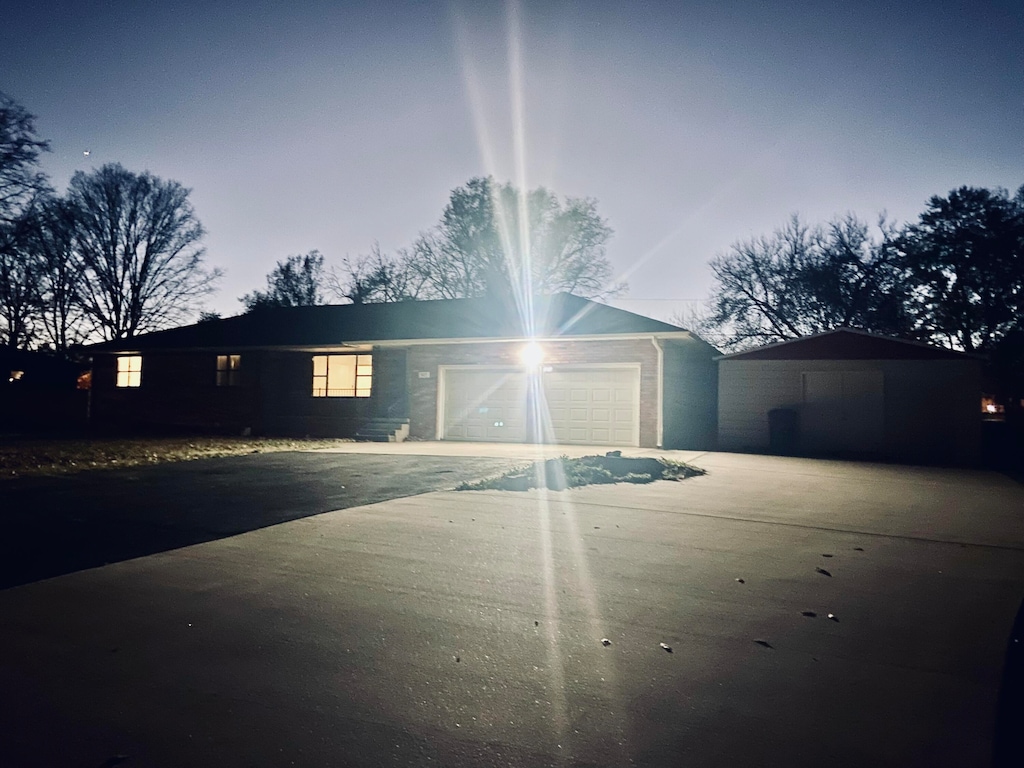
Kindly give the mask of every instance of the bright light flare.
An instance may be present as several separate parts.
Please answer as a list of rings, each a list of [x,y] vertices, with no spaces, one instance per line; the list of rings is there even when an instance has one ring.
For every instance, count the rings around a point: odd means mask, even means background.
[[[544,353],[542,347],[535,342],[531,341],[520,350],[519,357],[523,365],[529,368],[536,368],[540,366],[544,359]]]

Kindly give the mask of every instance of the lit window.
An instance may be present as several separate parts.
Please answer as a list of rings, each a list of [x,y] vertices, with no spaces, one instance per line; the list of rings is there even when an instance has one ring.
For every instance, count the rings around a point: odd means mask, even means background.
[[[116,387],[139,387],[141,383],[142,361],[142,356],[122,356],[117,358],[117,370]]]
[[[313,378],[312,393],[314,397],[369,397],[371,393],[372,369],[372,355],[315,355],[313,359]]]
[[[235,387],[241,384],[241,355],[218,355],[216,359],[216,385],[219,387]]]

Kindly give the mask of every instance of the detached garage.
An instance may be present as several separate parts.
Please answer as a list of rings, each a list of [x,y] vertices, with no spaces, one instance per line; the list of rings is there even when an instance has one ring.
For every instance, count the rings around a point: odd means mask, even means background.
[[[841,329],[722,357],[719,362],[719,414],[718,443],[720,450],[755,451],[883,458],[904,461],[949,464],[974,464],[979,460],[981,439],[981,360],[962,353],[850,329]]]

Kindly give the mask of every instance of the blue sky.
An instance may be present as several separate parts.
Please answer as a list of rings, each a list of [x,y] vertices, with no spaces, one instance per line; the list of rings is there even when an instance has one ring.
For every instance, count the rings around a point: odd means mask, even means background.
[[[562,195],[594,197],[615,232],[608,251],[613,265],[631,287],[619,306],[663,318],[706,296],[713,283],[705,263],[736,240],[772,230],[796,211],[813,223],[850,210],[872,221],[883,210],[899,221],[917,216],[928,197],[964,184],[1017,189],[1024,181],[1024,5],[1012,2],[567,2],[278,3],[37,1],[6,10],[0,30],[0,88],[38,116],[38,131],[53,143],[43,165],[61,191],[74,171],[114,161],[184,183],[207,231],[208,261],[227,273],[210,307],[229,315],[241,310],[237,297],[261,285],[276,260],[317,247],[332,264],[368,251],[376,240],[386,253],[405,246],[437,221],[451,189],[478,174],[549,188]]]

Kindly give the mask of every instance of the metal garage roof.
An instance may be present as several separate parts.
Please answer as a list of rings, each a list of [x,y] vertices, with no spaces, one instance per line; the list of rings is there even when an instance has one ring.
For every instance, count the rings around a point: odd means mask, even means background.
[[[949,359],[968,359],[974,356],[920,342],[879,335],[855,329],[842,328],[761,347],[720,357],[719,360],[881,360],[890,359],[913,360]]]

